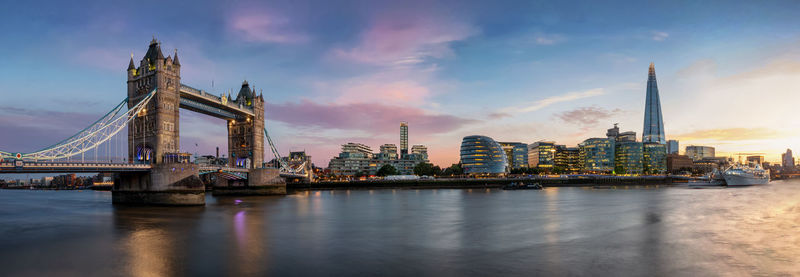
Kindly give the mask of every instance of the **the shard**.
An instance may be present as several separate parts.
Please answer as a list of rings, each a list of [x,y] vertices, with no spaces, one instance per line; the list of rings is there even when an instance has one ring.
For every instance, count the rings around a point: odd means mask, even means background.
[[[645,112],[644,117],[644,127],[642,141],[645,142],[654,142],[662,144],[666,143],[660,100],[655,71],[653,62],[651,63],[649,69],[647,87]]]

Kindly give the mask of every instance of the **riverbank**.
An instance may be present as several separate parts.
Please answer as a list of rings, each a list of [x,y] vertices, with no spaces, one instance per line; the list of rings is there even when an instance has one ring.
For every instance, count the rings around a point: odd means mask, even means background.
[[[512,182],[535,182],[547,187],[590,187],[598,185],[630,186],[649,185],[671,185],[677,183],[686,183],[686,180],[665,176],[638,176],[634,177],[624,176],[561,176],[557,177],[539,176],[531,176],[532,177],[508,178],[449,178],[426,180],[365,180],[343,181],[325,181],[310,183],[287,183],[287,189],[300,190],[328,190],[351,189],[379,189],[383,188],[408,189],[459,189],[482,188],[499,188]]]

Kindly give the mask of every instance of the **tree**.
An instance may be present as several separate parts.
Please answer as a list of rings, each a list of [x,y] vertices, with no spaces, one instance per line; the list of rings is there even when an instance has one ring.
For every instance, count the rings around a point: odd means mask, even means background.
[[[357,171],[359,172],[356,172],[354,176],[355,178],[359,178],[367,176],[367,173],[362,171]]]
[[[414,167],[413,171],[415,175],[423,176],[428,175],[426,176],[431,176],[436,175],[437,171],[438,168],[439,172],[441,169],[437,167],[434,167],[434,165],[430,163],[422,162],[420,163],[419,163]]]
[[[454,164],[444,170],[443,175],[453,176],[462,175],[464,174],[464,171],[461,164],[459,162],[458,164]]]
[[[379,176],[383,177],[391,175],[397,175],[398,173],[397,169],[393,166],[389,164],[385,164],[378,170],[376,175]]]

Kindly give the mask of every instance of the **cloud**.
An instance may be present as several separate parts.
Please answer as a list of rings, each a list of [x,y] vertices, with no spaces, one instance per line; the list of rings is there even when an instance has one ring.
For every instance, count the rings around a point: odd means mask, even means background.
[[[372,134],[378,134],[397,131],[400,121],[407,121],[418,134],[429,134],[442,133],[457,129],[476,120],[466,119],[450,115],[432,114],[421,109],[412,107],[393,106],[376,103],[328,104],[322,104],[307,100],[296,103],[289,103],[279,104],[265,103],[265,111],[268,119],[282,122],[292,125],[330,129],[360,130]]]
[[[580,92],[571,92],[561,95],[553,96],[533,102],[521,106],[509,107],[502,109],[501,112],[508,113],[523,113],[535,111],[539,110],[557,103],[566,102],[577,100],[590,97],[597,96],[605,94],[604,89],[600,88],[592,89]]]
[[[665,32],[659,31],[653,31],[652,34],[652,39],[655,41],[662,41],[666,40],[669,36],[669,34]]]
[[[608,110],[604,108],[592,106],[593,107],[583,107],[559,113],[554,116],[567,123],[585,127],[593,126],[597,125],[601,121],[609,118],[622,112],[621,109]]]
[[[716,129],[707,129],[694,131],[677,135],[676,136],[679,140],[694,141],[704,140],[707,141],[733,141],[756,140],[773,139],[783,137],[782,133],[776,130],[768,128],[759,127],[757,128],[738,128]]]
[[[490,119],[496,120],[508,117],[511,117],[511,115],[507,113],[499,112],[492,112],[494,113],[490,113],[487,117]]]
[[[265,10],[237,10],[229,15],[227,23],[228,30],[236,36],[248,42],[271,43],[292,44],[297,43],[301,43],[309,41],[308,35],[291,29],[290,20],[287,18]]]
[[[535,44],[542,45],[552,45],[560,43],[564,41],[565,41],[565,37],[561,35],[557,34],[546,34],[540,33],[535,35],[534,34],[533,40]]]
[[[472,26],[463,22],[441,19],[429,16],[411,20],[405,16],[385,16],[375,21],[367,30],[363,32],[357,45],[350,48],[337,48],[332,51],[333,56],[346,60],[361,63],[390,66],[398,66],[420,64],[431,58],[442,58],[454,55],[450,43],[463,40],[476,34],[477,30]]]

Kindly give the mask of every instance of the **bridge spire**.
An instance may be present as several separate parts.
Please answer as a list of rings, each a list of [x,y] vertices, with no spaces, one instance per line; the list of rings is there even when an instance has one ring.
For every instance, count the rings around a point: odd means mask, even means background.
[[[175,49],[173,63],[173,65],[176,65],[180,66],[180,63],[178,59],[178,52],[176,47]]]

